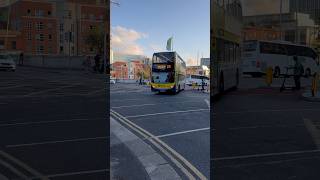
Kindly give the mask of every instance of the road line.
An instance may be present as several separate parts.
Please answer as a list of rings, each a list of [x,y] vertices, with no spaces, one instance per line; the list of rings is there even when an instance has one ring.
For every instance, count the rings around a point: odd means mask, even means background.
[[[209,130],[210,130],[210,127],[206,127],[208,128],[203,128],[195,129],[191,130],[183,131],[172,133],[161,135],[157,135],[156,137],[160,138],[172,136],[177,135],[189,133],[202,131]]]
[[[56,88],[52,89],[48,89],[40,91],[34,92],[24,95],[22,95],[26,97],[30,96],[44,93],[48,92],[62,89],[76,86],[82,84],[80,83],[75,83],[77,84],[63,86]]]
[[[302,111],[319,111],[319,108],[312,108],[308,109],[276,109],[262,110],[246,111],[242,111],[226,112],[218,113],[214,113],[215,115],[220,114],[236,114],[251,113],[255,113],[270,112],[290,112],[295,111],[293,112]]]
[[[204,111],[208,111],[211,109],[196,109],[192,110],[179,111],[165,112],[159,113],[145,114],[139,115],[125,116],[127,118],[133,118],[140,117],[153,116],[158,115],[171,114],[182,113],[195,112]]]
[[[106,169],[99,169],[97,170],[91,170],[83,171],[73,172],[65,173],[55,174],[47,175],[48,178],[60,177],[67,176],[77,175],[88,174],[99,173],[103,172],[107,172],[110,170]],[[35,177],[31,178],[31,180],[33,179],[37,179],[38,178]]]
[[[0,155],[1,155],[6,158],[23,168],[32,174],[36,177],[41,179],[42,180],[49,180],[49,179],[34,169],[24,163],[16,158],[5,152],[0,150]]]
[[[194,102],[196,103],[201,101],[190,101],[176,102],[172,101],[174,102],[165,102],[150,104],[140,104],[130,105],[122,106],[110,107],[113,109],[117,109],[126,108],[135,107],[150,106],[158,105],[167,104],[180,104],[190,102]]]
[[[203,100],[205,101],[209,109],[210,109],[210,101],[207,99]]]
[[[66,122],[81,121],[92,121],[100,119],[106,119],[104,118],[97,118],[95,119],[75,119],[63,120],[59,120],[43,121],[38,121],[28,122],[8,123],[0,124],[0,127],[9,126],[27,125],[38,124],[56,123],[61,122]]]
[[[272,156],[289,155],[302,154],[309,153],[313,153],[320,152],[320,150],[318,149],[314,150],[298,151],[281,152],[277,153],[273,153],[257,154],[250,155],[234,156],[226,157],[214,158],[211,160],[215,161],[228,160],[243,159],[254,158],[258,158]]]
[[[0,87],[0,90],[10,89],[13,88],[23,87],[26,85],[17,85],[13,86],[5,87]]]
[[[42,142],[28,143],[20,144],[6,145],[7,148],[14,148],[28,146],[34,146],[39,145],[52,144],[61,143],[70,142],[85,141],[101,139],[107,139],[107,137],[105,136],[100,136],[102,137],[87,138],[83,138],[71,139],[55,141],[46,141]]]
[[[181,155],[161,140],[149,132],[134,123],[130,121],[125,117],[116,112],[111,109],[110,112],[113,113],[116,118],[120,121],[128,126],[147,139],[169,158],[170,158],[173,163],[179,168],[180,168],[185,175],[190,179],[195,179],[193,175],[191,175],[189,171],[185,169],[185,167],[176,159],[178,159],[183,162],[185,166],[186,166],[201,179],[203,180],[207,180],[207,178],[195,167]]]
[[[0,159],[0,164],[7,168],[11,171],[16,175],[23,179],[28,179],[28,176],[27,176],[14,167],[8,163]]]
[[[307,129],[311,135],[314,142],[318,150],[319,148],[320,150],[320,130],[316,127],[318,126],[314,125],[312,121],[308,119],[303,119],[304,121],[304,123]]]

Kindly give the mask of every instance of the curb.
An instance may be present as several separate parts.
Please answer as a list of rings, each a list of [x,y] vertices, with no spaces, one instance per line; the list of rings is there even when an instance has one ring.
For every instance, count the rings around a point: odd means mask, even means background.
[[[317,92],[317,93],[313,98],[312,95],[310,92],[305,92],[303,93],[302,94],[302,99],[306,101],[315,102],[320,102],[320,92]]]
[[[110,129],[113,134],[126,146],[141,163],[148,175],[151,180],[160,180],[164,179],[169,180],[182,180],[182,179],[170,164],[158,153],[149,145],[140,138],[134,134],[111,117],[110,118]]]

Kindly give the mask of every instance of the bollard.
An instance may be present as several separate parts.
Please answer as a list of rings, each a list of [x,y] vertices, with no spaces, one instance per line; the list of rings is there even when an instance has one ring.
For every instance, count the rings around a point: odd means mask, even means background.
[[[269,87],[272,83],[273,73],[272,67],[268,67],[266,73],[266,82]]]

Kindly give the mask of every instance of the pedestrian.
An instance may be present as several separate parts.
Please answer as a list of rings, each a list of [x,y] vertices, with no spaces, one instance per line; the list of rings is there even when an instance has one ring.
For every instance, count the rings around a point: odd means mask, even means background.
[[[86,59],[85,59],[83,64],[84,66],[85,73],[88,74],[90,72],[91,66],[91,61],[90,56],[87,56]]]
[[[142,85],[142,77],[140,75],[139,84],[140,85]]]
[[[297,56],[294,56],[294,64],[295,62],[294,67],[294,74],[295,88],[296,90],[300,90],[301,86],[301,84],[300,80],[303,73],[304,69],[302,65],[299,61]]]
[[[24,63],[24,56],[23,52],[21,52],[19,58],[19,65],[21,65],[21,67]]]
[[[202,78],[201,87],[202,85],[201,91],[204,92],[205,88],[204,90],[205,81],[204,83],[204,78]]]

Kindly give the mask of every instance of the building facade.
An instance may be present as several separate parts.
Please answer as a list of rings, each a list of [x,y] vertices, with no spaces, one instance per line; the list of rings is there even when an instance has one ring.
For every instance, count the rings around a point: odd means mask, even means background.
[[[244,20],[244,25],[245,29],[257,31],[259,29],[259,31],[264,31],[269,30],[269,36],[273,34],[276,36],[271,38],[275,39],[278,37],[276,31],[280,31],[280,38],[277,40],[281,40],[281,35],[282,37],[282,40],[305,45],[310,45],[312,41],[316,38],[317,34],[317,27],[314,22],[310,17],[311,16],[307,14],[297,13],[283,13],[282,16],[282,24],[281,29],[280,26],[280,14],[255,15],[257,16],[245,16],[243,20]],[[280,29],[282,30],[282,36],[281,34]],[[250,35],[246,35],[247,37]]]
[[[296,12],[304,13],[309,14],[311,18],[315,21],[315,23],[319,25],[320,23],[320,1],[318,0],[290,0],[289,3],[289,11],[293,13]]]
[[[0,28],[5,31],[8,23],[9,27],[9,31],[21,33],[16,37],[18,42],[22,44],[17,49],[26,53],[26,54],[41,55],[85,55],[97,53],[97,48],[89,46],[86,40],[89,33],[96,28],[100,28],[102,33],[106,33],[106,37],[108,37],[109,31],[109,25],[107,19],[107,8],[105,0],[21,0],[17,1],[12,1],[9,7],[1,8],[7,12],[2,11],[0,14]],[[9,15],[8,22],[5,14]],[[103,43],[104,34],[101,39]],[[103,48],[103,44],[99,47]],[[1,40],[0,43],[4,44]]]

